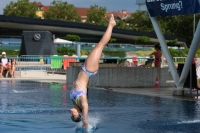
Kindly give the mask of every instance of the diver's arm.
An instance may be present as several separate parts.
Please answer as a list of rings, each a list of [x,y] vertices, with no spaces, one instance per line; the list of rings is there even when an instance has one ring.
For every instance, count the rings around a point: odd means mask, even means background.
[[[81,102],[82,108],[83,122],[83,127],[86,129],[88,129],[88,102],[86,96],[84,96],[83,98],[82,96]]]

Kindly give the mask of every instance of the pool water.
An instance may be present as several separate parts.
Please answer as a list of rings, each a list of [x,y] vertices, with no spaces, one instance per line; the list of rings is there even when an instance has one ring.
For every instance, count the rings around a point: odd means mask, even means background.
[[[156,97],[116,92],[89,88],[89,120],[90,124],[98,128],[93,133],[176,133],[200,133],[200,110],[198,101],[191,101]],[[35,133],[80,133],[84,132],[76,129],[77,124],[71,121],[69,114],[69,110],[73,106],[69,98],[69,93],[71,88],[67,87],[65,84],[45,83],[27,81],[0,81],[0,132],[5,133],[24,133],[22,132]]]

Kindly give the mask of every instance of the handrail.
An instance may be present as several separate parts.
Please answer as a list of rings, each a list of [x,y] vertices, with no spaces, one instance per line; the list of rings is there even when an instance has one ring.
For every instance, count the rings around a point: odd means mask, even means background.
[[[51,58],[51,56],[45,55],[24,55],[20,56],[8,56],[8,58],[14,58],[18,60],[21,59],[19,60],[28,61],[33,61],[42,60],[46,60]],[[65,59],[63,60],[67,59],[67,60],[69,59],[84,60],[88,57],[79,57],[73,56],[75,57],[71,56],[67,56],[63,55],[63,56],[55,56],[55,59]],[[112,59],[122,60],[133,59],[133,57],[101,57],[100,60],[114,60]],[[174,64],[175,63],[185,63],[186,61],[186,57],[173,57]],[[141,60],[153,59],[152,60],[155,58],[141,57],[134,57],[134,59]],[[68,58],[63,58],[64,56],[67,57]]]

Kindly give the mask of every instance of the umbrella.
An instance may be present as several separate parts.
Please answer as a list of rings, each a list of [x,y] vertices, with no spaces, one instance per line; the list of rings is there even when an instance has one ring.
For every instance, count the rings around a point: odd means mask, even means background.
[[[55,39],[54,40],[54,44],[72,44],[74,42],[71,41],[58,38],[57,38]]]

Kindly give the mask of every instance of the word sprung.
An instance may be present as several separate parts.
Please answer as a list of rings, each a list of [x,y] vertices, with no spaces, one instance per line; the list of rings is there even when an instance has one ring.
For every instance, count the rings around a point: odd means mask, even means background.
[[[183,7],[183,3],[184,2],[180,1],[176,3],[166,4],[162,3],[160,4],[161,8],[161,10],[166,11],[164,12],[168,12],[168,10],[176,10],[181,11],[181,10]]]

